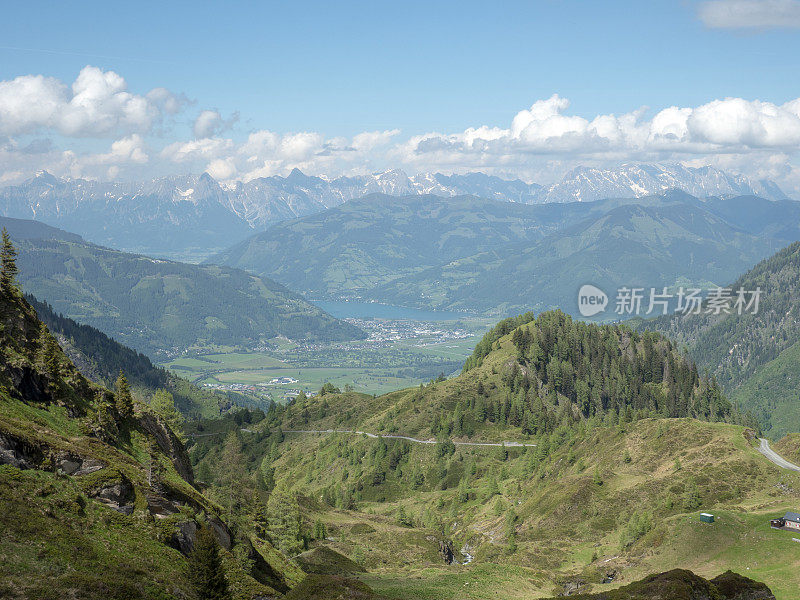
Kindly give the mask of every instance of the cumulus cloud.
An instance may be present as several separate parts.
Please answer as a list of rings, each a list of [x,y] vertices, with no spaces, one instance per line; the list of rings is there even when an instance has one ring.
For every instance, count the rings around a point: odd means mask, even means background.
[[[64,175],[75,178],[103,179],[116,179],[123,171],[128,172],[132,169],[146,168],[150,161],[147,145],[142,136],[136,133],[111,142],[107,151],[77,153],[73,150],[58,150],[47,140],[35,140],[36,144],[23,146],[13,139],[0,146],[0,162],[4,169],[0,173],[0,185],[19,183],[29,177],[34,171],[45,170],[60,176]]]
[[[701,3],[698,8],[698,16],[706,26],[714,28],[766,29],[771,28],[800,28],[800,0],[710,0]]]
[[[800,104],[797,100],[781,105],[756,100],[749,101],[738,98],[718,100],[696,107],[667,107],[648,120],[643,109],[619,115],[610,114],[598,115],[590,119],[568,114],[569,101],[554,94],[550,99],[538,101],[515,116],[507,129],[482,127],[448,135],[431,133],[413,137],[403,145],[405,160],[415,163],[425,162],[426,157],[446,159],[450,163],[485,164],[494,160],[506,162],[524,162],[527,156],[540,154],[561,157],[568,155],[574,158],[619,155],[641,159],[698,154],[736,153],[761,148],[791,149],[800,145]]]
[[[121,134],[147,133],[163,114],[173,114],[180,110],[184,100],[163,88],[157,88],[144,96],[128,92],[125,79],[113,71],[104,71],[96,67],[87,66],[82,69],[74,82],[69,86],[57,79],[40,75],[23,75],[12,80],[0,81],[0,135],[11,136],[29,133],[41,130],[52,130],[64,136],[77,137],[102,137]]]
[[[253,130],[244,137],[231,133],[239,115],[224,116],[217,110],[199,110],[188,131],[178,136],[162,127],[188,106],[187,98],[158,87],[142,95],[129,91],[122,75],[87,66],[70,85],[42,75],[26,75],[0,83],[0,184],[16,180],[43,168],[62,175],[112,178],[206,171],[224,182],[289,173],[294,167],[312,175],[331,176],[359,174],[400,167],[410,172],[462,172],[477,170],[547,183],[578,164],[602,167],[625,161],[678,161],[687,164],[710,164],[749,175],[775,178],[793,190],[800,189],[800,175],[795,165],[800,147],[800,98],[781,104],[756,99],[723,98],[697,106],[668,106],[655,111],[644,107],[629,112],[589,115],[574,114],[568,99],[556,94],[536,101],[501,124],[474,124],[459,131],[429,132],[404,138],[398,129],[359,132],[350,137],[330,137],[311,131],[280,133],[266,129]],[[95,138],[109,140],[104,148]]]
[[[399,134],[399,130],[363,132],[349,138],[327,138],[318,132],[301,132],[282,134],[267,130],[257,130],[249,134],[246,139],[237,142],[230,138],[208,137],[169,144],[161,151],[160,156],[163,160],[205,170],[217,179],[226,180],[237,179],[247,181],[254,178],[286,173],[295,168],[314,174],[364,173],[383,166],[382,159],[389,150],[392,139]],[[204,130],[195,126],[195,134]]]
[[[218,135],[229,129],[235,124],[239,117],[238,113],[234,113],[229,119],[223,119],[222,115],[217,111],[213,110],[202,110],[196,119],[193,126],[193,131],[196,138],[206,138]]]

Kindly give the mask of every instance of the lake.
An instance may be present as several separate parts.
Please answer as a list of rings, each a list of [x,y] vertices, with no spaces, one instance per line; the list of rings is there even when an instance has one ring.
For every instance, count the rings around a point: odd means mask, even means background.
[[[377,303],[361,302],[327,301],[312,301],[312,303],[337,318],[377,319],[398,320],[429,321],[449,321],[468,318],[469,314],[446,311],[429,311]]]

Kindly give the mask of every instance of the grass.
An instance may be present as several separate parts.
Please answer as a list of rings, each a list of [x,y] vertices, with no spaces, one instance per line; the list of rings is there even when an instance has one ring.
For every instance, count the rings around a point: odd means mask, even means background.
[[[157,541],[156,536],[135,518],[121,515],[86,499],[81,489],[69,479],[37,471],[21,471],[5,466],[0,468],[0,522],[2,526],[0,553],[0,597],[43,600],[57,600],[74,595],[88,600],[142,598],[165,600],[172,597],[173,589],[189,589],[185,563],[178,552]]]
[[[197,384],[240,384],[251,385],[266,384],[259,387],[279,400],[288,388],[299,388],[311,391],[318,391],[326,381],[342,388],[349,384],[356,390],[370,395],[375,394],[379,395],[402,389],[417,386],[426,379],[419,376],[398,375],[400,369],[405,373],[410,368],[399,366],[385,366],[376,357],[373,367],[356,365],[343,367],[328,367],[300,366],[278,359],[267,353],[237,353],[221,354],[217,353],[175,359],[161,365],[179,376],[189,379]],[[468,353],[466,346],[440,344],[432,347],[418,348],[408,345],[402,347],[414,354],[434,360],[463,360]],[[271,378],[289,376],[300,380],[296,385],[268,385]]]
[[[472,566],[428,567],[409,570],[405,576],[400,577],[398,573],[386,573],[370,574],[361,578],[378,593],[391,598],[410,600],[456,600],[460,599],[485,600],[536,598],[543,598],[551,596],[547,581],[535,569],[494,563],[488,563]]]
[[[318,499],[326,488],[350,487],[357,490],[355,512],[320,507],[309,519],[321,518],[336,541],[333,548],[352,559],[360,554],[371,573],[364,579],[378,594],[412,600],[550,597],[569,578],[582,578],[598,585],[605,570],[616,570],[622,577],[601,589],[612,589],[652,573],[680,567],[710,578],[730,569],[770,585],[779,600],[794,600],[793,592],[800,584],[800,546],[789,533],[770,530],[768,519],[800,506],[800,475],[779,469],[759,454],[737,426],[684,419],[649,419],[622,427],[589,429],[563,441],[533,467],[535,450],[509,449],[508,461],[499,460],[496,449],[460,447],[451,458],[436,460],[434,447],[385,440],[389,455],[405,446],[397,471],[386,470],[386,480],[373,486],[371,456],[380,441],[352,435],[287,435],[274,465],[280,485]],[[439,539],[452,539],[456,550],[469,543],[476,560],[470,565],[444,566],[436,547]],[[623,545],[623,531],[636,513],[649,513],[653,527]],[[468,500],[457,501],[459,483],[472,462],[476,464],[477,475],[468,479]],[[507,515],[513,508],[516,551],[510,552]],[[409,482],[417,464],[425,474],[425,483],[417,490]],[[712,511],[719,519],[713,526],[699,523],[701,511]],[[414,522],[414,527],[397,527],[400,506]],[[693,485],[698,495],[696,504],[686,505]],[[497,479],[499,494],[491,495],[491,479]],[[435,472],[437,463],[447,471],[441,480]],[[603,484],[594,483],[594,472],[598,472]],[[622,460],[627,450],[631,462]]]

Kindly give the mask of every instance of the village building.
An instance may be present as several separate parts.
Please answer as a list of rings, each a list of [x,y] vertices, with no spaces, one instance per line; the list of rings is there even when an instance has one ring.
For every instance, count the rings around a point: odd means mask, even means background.
[[[770,523],[771,527],[779,529],[790,529],[800,531],[800,514],[793,512],[787,512],[783,517],[771,520]]]

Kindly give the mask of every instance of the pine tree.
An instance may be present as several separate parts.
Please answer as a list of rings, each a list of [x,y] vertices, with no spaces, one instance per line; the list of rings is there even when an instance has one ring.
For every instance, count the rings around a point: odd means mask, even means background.
[[[164,471],[163,467],[159,459],[160,450],[154,438],[148,438],[147,444],[148,456],[148,468],[147,477],[148,485],[152,487],[154,484],[158,484],[160,481]]]
[[[132,418],[134,413],[133,406],[133,400],[129,385],[123,372],[121,370],[116,382],[115,387],[116,404],[118,412],[123,419],[127,419]]]
[[[18,270],[16,263],[17,252],[11,240],[6,228],[4,227],[2,231],[2,247],[0,250],[0,291],[5,294],[19,291],[16,285],[16,277]]]
[[[106,441],[113,444],[117,439],[119,432],[114,416],[114,406],[109,397],[110,394],[100,390],[97,395],[97,432],[100,437]]]
[[[327,530],[325,525],[320,519],[316,519],[314,526],[314,538],[318,540],[324,540],[327,536]]]
[[[231,598],[219,551],[219,545],[211,528],[207,526],[201,526],[198,530],[193,550],[189,558],[189,575],[200,600],[227,600]]]
[[[37,344],[39,349],[39,359],[44,370],[49,374],[52,379],[57,379],[61,372],[61,350],[56,339],[50,332],[45,324],[41,322],[39,336]]]
[[[268,526],[268,521],[266,507],[262,501],[260,493],[256,489],[254,492],[252,504],[252,512],[254,528],[258,536],[263,538],[266,534]]]
[[[185,419],[175,406],[173,394],[163,389],[158,389],[151,399],[149,405],[153,412],[165,421],[173,432],[180,438],[182,442],[187,441],[183,433],[182,429]]]

